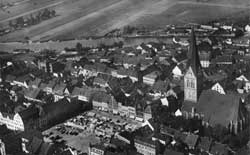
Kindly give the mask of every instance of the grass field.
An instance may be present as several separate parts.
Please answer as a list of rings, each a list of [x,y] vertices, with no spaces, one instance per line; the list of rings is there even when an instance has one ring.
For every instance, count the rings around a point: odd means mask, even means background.
[[[39,41],[37,40],[63,39],[67,38],[69,39],[78,38],[82,36],[93,35],[102,35],[113,29],[122,27],[127,25],[144,26],[149,28],[162,27],[168,24],[200,23],[219,18],[235,14],[236,15],[240,12],[244,11],[249,14],[249,2],[246,0],[240,0],[235,3],[231,0],[210,0],[209,2],[199,3],[194,0],[42,0],[44,1],[36,0],[32,0],[10,8],[3,13],[0,10],[0,23],[16,16],[37,9],[55,4],[55,8],[58,16],[34,26],[20,30],[14,32],[1,37],[0,42],[15,41],[19,41],[24,40],[25,36],[28,36],[32,40]],[[10,13],[6,15],[6,11],[10,11]]]

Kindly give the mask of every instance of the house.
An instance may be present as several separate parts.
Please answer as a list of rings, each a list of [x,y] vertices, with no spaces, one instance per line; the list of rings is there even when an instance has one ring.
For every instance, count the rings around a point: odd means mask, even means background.
[[[93,83],[95,85],[97,85],[101,87],[105,87],[104,88],[108,86],[108,85],[107,81],[100,77],[95,77]]]
[[[38,88],[42,80],[39,78],[34,78],[36,79],[32,80],[28,83],[28,86],[34,88]]]
[[[118,112],[121,116],[125,116],[130,118],[135,119],[136,115],[136,108],[134,106],[130,105],[123,105],[122,103],[118,102]]]
[[[136,148],[138,153],[145,155],[156,155],[156,145],[154,141],[153,142],[151,138],[143,137],[135,136],[134,141],[135,148]]]
[[[8,74],[5,79],[5,81],[11,83],[9,84],[14,85],[14,83],[13,83],[16,78],[14,75],[12,75]]]
[[[53,90],[54,97],[55,101],[56,102],[61,99],[64,98],[65,92],[65,91],[69,93],[66,87],[67,85],[63,83],[60,83],[56,84]]]
[[[24,131],[25,127],[24,128],[24,123],[22,118],[19,113],[14,114],[2,113],[0,111],[0,123],[1,125],[4,124],[6,125],[8,129],[16,131]]]
[[[173,150],[169,150],[171,149],[166,148],[163,155],[184,155],[184,153],[175,151]]]
[[[200,61],[201,66],[204,68],[208,68],[211,62],[210,63],[211,59],[211,52],[207,52],[203,51],[199,53]]]
[[[90,144],[89,147],[89,153],[87,154],[92,155],[104,155],[105,151],[105,148],[103,144],[93,144],[95,145]]]
[[[115,102],[114,98],[110,95],[102,91],[98,91],[94,93],[92,97],[92,100],[93,108],[97,109],[101,109],[101,110],[106,111],[113,110],[108,108],[110,107],[109,104],[113,104],[113,102]]]
[[[159,72],[158,71],[153,71],[155,72],[152,72],[148,74],[143,76],[143,83],[148,84],[146,85],[154,86],[152,85],[156,82],[157,76],[158,78]]]
[[[187,136],[185,138],[184,143],[186,143],[189,149],[195,149],[199,136],[194,134],[187,134]]]
[[[210,152],[211,155],[229,155],[230,152],[228,146],[226,144],[222,144],[217,142],[216,142],[212,143],[212,144]]]
[[[228,55],[225,55],[221,56],[217,56],[214,60],[213,58],[211,63],[218,65],[232,65],[233,63],[233,61],[232,56]]]
[[[169,88],[169,81],[165,80],[167,81],[157,80],[151,88],[151,92],[152,90],[154,94],[155,92],[155,94],[158,93],[161,95],[162,94],[165,92],[167,92]]]
[[[223,88],[220,84],[220,83],[217,82],[217,83],[212,86],[211,90],[217,91],[219,93],[225,95],[226,94]]]
[[[210,138],[206,137],[200,137],[200,139],[198,141],[197,148],[202,152],[210,153],[209,152],[211,147],[212,141]]]
[[[34,101],[41,102],[41,101],[37,99],[39,92],[40,94],[40,89],[38,88],[27,88],[29,89],[24,88],[23,91],[24,97],[29,100]]]
[[[55,86],[57,82],[57,79],[55,78],[51,80],[47,83],[41,83],[40,88],[41,89],[46,92],[52,94],[53,93],[53,89]]]
[[[247,74],[244,75],[244,74],[236,78],[236,81],[243,82],[244,84],[244,89],[248,92],[250,89],[250,76]]]
[[[0,154],[2,155],[6,155],[6,151],[4,142],[0,139]]]
[[[17,77],[13,82],[15,84],[21,87],[29,88],[28,87],[28,83],[31,79],[32,78],[28,75],[24,75],[24,76]]]
[[[124,78],[129,77],[133,82],[138,81],[137,72],[134,70],[129,69],[119,68],[117,71],[116,77],[119,78]]]
[[[185,71],[185,67],[184,63],[179,63],[181,64],[176,65],[172,71],[173,77],[175,78],[179,78],[183,77]]]
[[[144,110],[144,120],[148,120],[152,118],[152,106],[151,105],[147,105]]]
[[[1,69],[0,72],[0,82],[4,81],[3,80],[2,75],[3,75]]]
[[[74,97],[78,97],[76,98],[80,101],[89,102],[92,94],[92,90],[86,86],[84,86],[80,88],[79,87],[75,87],[72,92],[71,96]]]

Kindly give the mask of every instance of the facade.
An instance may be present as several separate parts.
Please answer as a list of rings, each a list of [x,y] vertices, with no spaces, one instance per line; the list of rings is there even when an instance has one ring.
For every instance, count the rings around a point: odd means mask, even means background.
[[[24,124],[22,119],[20,115],[17,113],[13,115],[14,114],[9,114],[1,113],[0,111],[0,124],[4,124],[6,125],[8,129],[16,131],[24,131]]]
[[[0,155],[6,155],[5,145],[1,139],[0,140]]]
[[[89,149],[89,155],[104,155],[105,151],[105,148],[101,145],[95,145],[91,146],[90,144]]]
[[[221,94],[225,95],[226,94],[222,86],[218,83],[214,84],[216,85],[213,85],[211,89],[216,91]]]
[[[140,153],[144,155],[156,155],[156,146],[154,142],[150,139],[146,140],[142,140],[141,138],[135,137],[135,148],[136,148],[138,153]]]

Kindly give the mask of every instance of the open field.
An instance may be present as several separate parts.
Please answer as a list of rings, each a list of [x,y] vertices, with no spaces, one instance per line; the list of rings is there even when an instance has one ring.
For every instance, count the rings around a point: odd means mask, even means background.
[[[216,0],[211,0],[208,2],[197,2],[194,0],[117,0],[45,0],[42,1],[38,0],[31,0],[10,8],[4,11],[4,13],[0,11],[0,21],[6,21],[22,14],[27,14],[27,12],[31,12],[44,7],[53,5],[56,11],[58,16],[49,20],[44,21],[37,25],[22,29],[9,34],[5,35],[0,38],[0,42],[17,41],[22,41],[26,36],[34,41],[43,40],[72,39],[90,35],[102,35],[113,29],[123,27],[127,25],[144,26],[149,28],[162,27],[168,24],[177,24],[200,23],[220,18],[227,16],[236,15],[240,13],[249,14],[249,6],[250,2],[246,0],[240,0],[233,4],[233,0],[224,0],[220,1]],[[10,13],[6,13],[6,11],[10,11]]]

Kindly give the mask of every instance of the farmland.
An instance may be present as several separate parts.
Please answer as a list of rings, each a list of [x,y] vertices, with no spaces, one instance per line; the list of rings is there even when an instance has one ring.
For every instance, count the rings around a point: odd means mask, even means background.
[[[32,0],[9,8],[4,11],[0,11],[0,25],[2,21],[8,21],[8,19],[12,19],[19,15],[38,10],[41,8],[53,6],[57,13],[57,17],[45,21],[33,26],[21,29],[3,36],[0,39],[1,42],[16,41],[23,41],[25,37],[29,37],[33,41],[45,40],[72,39],[90,35],[102,35],[113,29],[120,28],[127,25],[140,26],[144,26],[149,28],[162,27],[168,24],[202,23],[207,21],[229,16],[240,14],[249,14],[249,9],[248,2],[244,0],[239,1],[235,4],[225,3],[230,1],[222,0],[224,1],[213,0],[206,2],[197,2],[193,0],[139,0],[78,0],[45,0],[41,1],[37,0]]]

